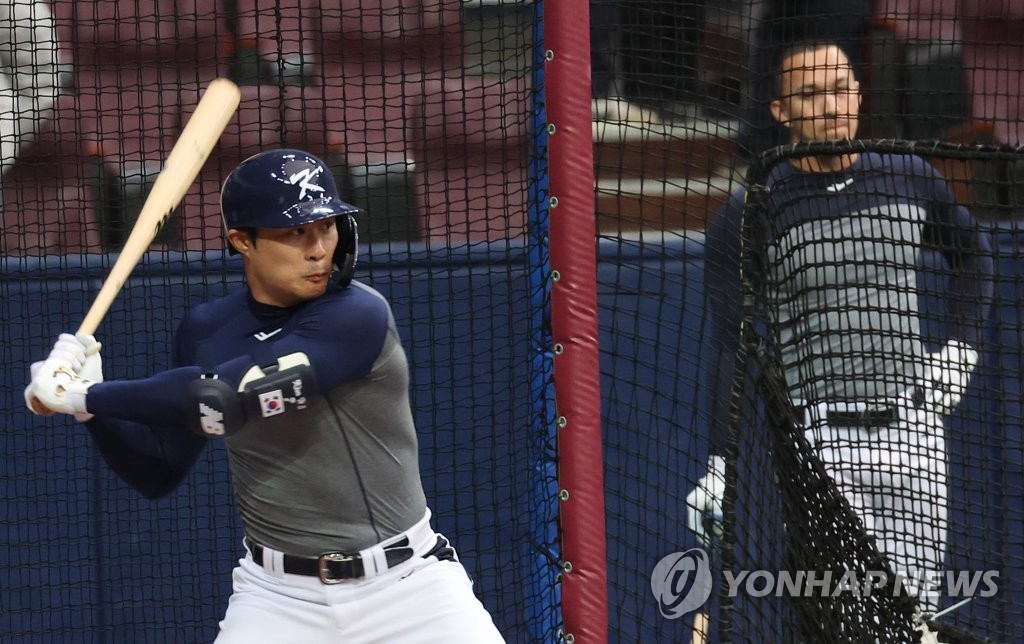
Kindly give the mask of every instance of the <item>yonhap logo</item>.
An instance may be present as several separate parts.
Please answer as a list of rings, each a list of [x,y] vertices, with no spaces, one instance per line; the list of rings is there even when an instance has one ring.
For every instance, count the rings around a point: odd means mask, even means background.
[[[910,570],[892,572],[888,570],[737,570],[723,570],[724,584],[720,589],[721,596],[733,598],[742,595],[753,598],[776,597],[802,597],[833,598],[845,595],[856,598],[867,598],[875,595],[908,596],[959,599],[956,603],[933,615],[935,617],[956,609],[976,598],[990,598],[999,592],[1000,571]],[[708,553],[703,548],[695,548],[682,552],[676,552],[662,558],[651,573],[651,588],[662,616],[667,619],[677,619],[702,607],[712,595],[714,578]]]
[[[677,552],[664,557],[655,567],[651,576],[651,586],[652,592],[658,603],[662,616],[668,619],[676,619],[703,606],[708,600],[711,594],[713,581],[708,554],[703,549],[695,548],[684,552]]]

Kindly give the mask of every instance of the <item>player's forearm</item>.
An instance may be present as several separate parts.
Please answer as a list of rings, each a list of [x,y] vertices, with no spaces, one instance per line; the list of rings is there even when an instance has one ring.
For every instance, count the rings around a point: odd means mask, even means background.
[[[132,380],[114,380],[95,384],[89,389],[86,402],[89,412],[97,416],[122,419],[149,426],[161,426],[180,427],[182,432],[187,432],[187,418],[188,384],[200,377],[201,369],[193,366],[169,370],[144,379]]]
[[[147,498],[155,498],[166,495],[178,486],[192,467],[206,441],[194,435],[158,426],[152,427],[108,417],[96,416],[86,423],[97,448],[112,471]]]
[[[994,295],[994,262],[990,254],[972,256],[963,260],[959,271],[951,278],[948,288],[950,312],[953,322],[952,336],[974,347],[979,346],[983,332],[988,323]]]

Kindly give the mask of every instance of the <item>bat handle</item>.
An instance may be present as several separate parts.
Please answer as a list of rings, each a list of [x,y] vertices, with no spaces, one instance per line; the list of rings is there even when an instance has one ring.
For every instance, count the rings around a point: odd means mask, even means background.
[[[45,416],[50,416],[57,413],[47,407],[30,391],[26,395],[26,403],[30,410],[38,415]],[[97,342],[85,350],[86,356],[90,356],[100,351],[102,344]],[[82,333],[85,325],[79,328],[79,333]]]
[[[707,644],[709,632],[709,617],[707,613],[703,611],[695,615],[694,622],[691,644]]]
[[[100,323],[109,309],[116,295],[120,290],[123,284],[123,280],[114,280],[111,276],[103,284],[92,305],[83,319],[77,332],[89,335],[94,335]]]

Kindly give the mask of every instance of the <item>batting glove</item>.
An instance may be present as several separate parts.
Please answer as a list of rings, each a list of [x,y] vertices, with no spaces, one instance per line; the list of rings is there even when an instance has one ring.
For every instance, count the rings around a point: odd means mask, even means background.
[[[943,415],[951,413],[959,404],[969,384],[970,378],[978,362],[978,352],[962,341],[950,340],[940,351],[927,355],[926,360],[924,402],[931,410]]]
[[[51,415],[55,412],[73,414],[76,419],[83,422],[92,418],[85,408],[85,392],[91,385],[103,380],[100,352],[101,344],[91,335],[80,333],[75,335],[61,334],[49,356],[45,361],[35,363],[30,366],[31,381],[24,393],[27,406],[34,413],[41,415]]]
[[[27,407],[34,413],[46,416],[52,415],[54,411],[43,407],[33,393],[36,376],[46,367],[45,371],[52,371],[62,367],[74,371],[81,368],[85,361],[85,347],[73,335],[65,333],[59,336],[46,360],[40,363],[34,363],[30,368],[30,382],[24,393]]]
[[[721,455],[709,455],[707,474],[699,480],[697,485],[686,498],[688,527],[695,532],[706,547],[711,547],[723,534],[723,511],[722,506],[725,489],[725,463]]]

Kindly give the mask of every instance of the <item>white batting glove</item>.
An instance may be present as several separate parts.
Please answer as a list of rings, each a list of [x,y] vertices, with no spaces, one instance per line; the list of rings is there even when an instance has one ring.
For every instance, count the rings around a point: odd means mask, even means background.
[[[970,378],[977,364],[979,357],[978,352],[962,341],[951,340],[939,351],[926,356],[925,389],[924,403],[932,410],[943,415],[951,413],[959,404],[969,384]]]
[[[76,335],[65,333],[59,334],[59,336],[45,362],[57,364],[62,364],[76,371],[80,369],[84,364],[86,357],[86,346],[80,341]],[[92,339],[92,343],[95,343],[95,339]]]
[[[725,463],[721,456],[712,454],[709,457],[707,474],[699,480],[697,486],[686,496],[688,527],[695,532],[706,547],[712,546],[715,541],[721,538],[723,529],[723,499],[725,491]]]
[[[102,345],[92,335],[81,333],[76,333],[75,338],[85,347],[86,359],[78,374],[83,381],[88,381],[94,384],[103,382],[102,361],[100,351]],[[82,413],[77,413],[74,415],[77,421],[84,422],[91,419],[93,415],[89,413],[86,412]]]
[[[72,334],[64,333],[59,336],[46,360],[41,363],[34,363],[30,368],[30,383],[26,388],[24,394],[27,407],[35,414],[47,416],[52,415],[54,411],[44,407],[34,394],[34,381],[39,373],[43,371],[53,371],[61,367],[74,371],[83,367],[86,358],[85,348],[79,340]]]
[[[34,363],[30,368],[31,381],[24,393],[27,406],[34,413],[41,415],[50,415],[55,412],[74,414],[76,419],[83,422],[92,418],[85,408],[85,392],[91,385],[103,380],[100,352],[101,344],[91,335],[80,333],[75,335],[61,334],[49,356],[45,361]]]

